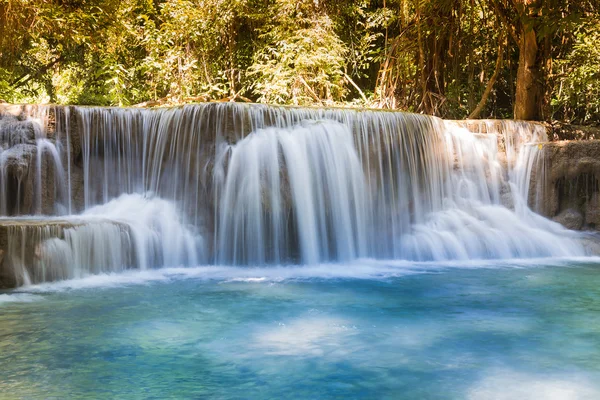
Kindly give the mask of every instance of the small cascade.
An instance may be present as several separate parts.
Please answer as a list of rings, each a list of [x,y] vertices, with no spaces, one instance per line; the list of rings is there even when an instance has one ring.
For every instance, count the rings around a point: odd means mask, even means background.
[[[90,223],[71,221],[50,220],[31,223],[24,221],[12,222],[8,230],[8,250],[4,262],[17,286],[50,281],[82,277],[91,274],[114,272],[119,272],[131,265],[132,254],[127,227],[109,222]]]
[[[156,197],[151,194],[135,194],[129,195],[125,194],[102,205],[93,207],[85,211],[80,217],[83,221],[108,220],[127,227],[130,234],[131,246],[135,255],[135,262],[128,265],[140,269],[168,266],[197,265],[204,261],[204,243],[201,235],[194,231],[193,227],[184,225],[173,203]]]
[[[447,123],[446,131],[449,155],[455,156],[453,171],[448,175],[454,192],[447,196],[444,209],[439,212],[430,213],[426,223],[413,226],[411,233],[402,237],[403,252],[406,258],[418,260],[446,260],[497,259],[584,255],[585,251],[579,233],[568,231],[561,226],[534,213],[527,205],[527,197],[529,193],[529,178],[537,161],[537,144],[521,143],[519,150],[506,148],[506,153],[518,154],[517,161],[506,171],[499,158],[496,134],[475,135],[453,123]],[[518,135],[519,130],[513,130],[511,144],[524,139]],[[545,140],[545,133],[532,139]],[[556,241],[560,234],[561,240]]]
[[[27,177],[30,163],[35,157],[36,148],[34,144],[36,135],[41,131],[41,127],[30,119],[20,120],[11,115],[7,115],[0,118],[0,215],[7,215],[20,214],[27,211],[20,208],[23,201]]]
[[[200,238],[182,225],[172,204],[163,200],[137,195],[124,195],[104,205],[91,208],[81,215],[60,218],[0,220],[2,226],[7,228],[6,236],[8,245],[4,263],[10,277],[19,285],[64,279],[80,278],[92,274],[121,272],[130,268],[144,269],[165,266],[197,265],[202,261],[201,252],[203,245]]]
[[[580,235],[536,214],[544,181],[544,161],[540,147],[547,139],[543,126],[517,121],[446,121],[423,115],[369,110],[289,108],[229,103],[196,105],[161,109],[134,109],[86,107],[24,107],[18,117],[0,117],[0,215],[39,214],[40,226],[14,225],[5,259],[19,284],[84,276],[88,274],[170,266],[189,266],[201,263],[247,265],[343,262],[359,258],[398,259],[421,261],[512,258],[586,255]],[[51,222],[59,215],[63,225]]]
[[[37,152],[36,159],[36,177],[35,181],[36,195],[36,214],[42,214],[42,198],[53,199],[54,210],[53,215],[63,215],[67,214],[69,201],[68,197],[66,172],[62,162],[62,158],[57,148],[54,143],[47,139],[36,139]],[[50,162],[50,166],[44,169],[43,161]],[[41,193],[44,189],[50,193]],[[52,170],[55,174],[49,174]],[[43,173],[45,179],[42,180]],[[46,156],[50,159],[45,160]]]
[[[54,138],[49,137],[50,116],[52,107],[42,106],[22,106],[22,108],[14,109],[7,112],[0,112],[0,215],[47,214],[57,215],[64,214],[60,201],[67,201],[68,194],[61,189],[69,180],[63,167],[61,151],[56,148]],[[51,165],[44,161],[47,157],[51,157]],[[47,204],[41,204],[45,198]],[[57,198],[59,192],[61,196]]]
[[[72,175],[72,163],[73,165],[72,148],[73,145],[71,137],[71,110],[69,106],[66,106],[59,112],[55,110],[55,141],[57,150],[61,157],[59,159],[66,168],[63,169],[66,174],[66,181],[64,184],[66,187],[65,197],[61,198],[64,200],[65,215],[70,215],[74,213],[73,204]],[[57,159],[55,157],[55,165]]]
[[[60,236],[62,229],[59,224],[20,223],[20,221],[10,221],[6,227],[7,247],[6,254],[3,255],[4,279],[9,280],[16,286],[28,285],[34,282],[58,280],[65,277],[61,274],[57,274],[56,271],[49,271],[39,267],[37,262],[41,251],[40,244],[44,241],[51,238]]]

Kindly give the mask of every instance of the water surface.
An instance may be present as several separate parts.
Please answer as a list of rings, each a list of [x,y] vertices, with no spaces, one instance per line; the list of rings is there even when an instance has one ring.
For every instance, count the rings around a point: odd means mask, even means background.
[[[310,267],[251,268],[204,267],[131,272],[35,286],[0,294],[0,398],[116,398],[131,399],[198,398],[231,399],[302,398],[479,399],[600,399],[600,262],[576,260],[522,262],[450,264],[445,265],[365,261],[347,265],[325,265]]]

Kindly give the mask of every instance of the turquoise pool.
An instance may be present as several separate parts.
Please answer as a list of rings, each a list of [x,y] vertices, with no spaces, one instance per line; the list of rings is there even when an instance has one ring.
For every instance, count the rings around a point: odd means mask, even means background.
[[[98,276],[19,289],[0,294],[0,398],[183,399],[596,399],[600,398],[600,260],[547,260],[473,263],[423,264],[366,260],[348,265],[323,265],[312,267],[249,268],[206,267],[167,269]]]

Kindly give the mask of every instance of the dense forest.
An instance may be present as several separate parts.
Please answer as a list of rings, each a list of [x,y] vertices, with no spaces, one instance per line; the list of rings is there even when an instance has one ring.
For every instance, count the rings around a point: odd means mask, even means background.
[[[0,99],[10,102],[44,102],[97,105],[172,104],[203,101],[250,101],[277,104],[347,106],[389,108],[436,115],[448,118],[487,117],[566,121],[581,124],[600,122],[600,0],[0,0]]]

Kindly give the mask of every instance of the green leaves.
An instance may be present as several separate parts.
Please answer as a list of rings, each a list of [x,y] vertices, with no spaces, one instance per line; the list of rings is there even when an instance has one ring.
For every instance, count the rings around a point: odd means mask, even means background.
[[[553,108],[554,117],[580,124],[597,123],[600,119],[600,20],[592,20],[581,26],[571,50],[566,56],[555,63],[555,73],[558,77],[555,83],[555,89],[551,104]]]
[[[104,0],[66,1],[0,0],[0,98],[17,102],[52,102],[111,105],[128,105],[153,100],[175,103],[200,100],[246,99],[277,104],[378,106],[430,113],[451,118],[464,118],[479,101],[496,66],[499,38],[508,35],[503,66],[481,115],[503,117],[512,115],[519,59],[518,36],[521,25],[530,24],[536,32],[547,93],[553,117],[587,123],[599,119],[598,4],[589,0],[559,0],[537,1],[528,9],[521,0],[294,0]]]
[[[255,52],[253,63],[247,73],[252,83],[248,87],[257,97],[259,101],[276,104],[310,105],[315,104],[333,104],[342,101],[347,92],[344,76],[345,58],[349,51],[346,46],[334,31],[334,25],[329,16],[318,9],[312,1],[304,1],[292,2],[288,0],[277,0],[273,11],[272,22],[265,26],[260,37],[264,44]],[[293,2],[297,7],[291,7]]]

